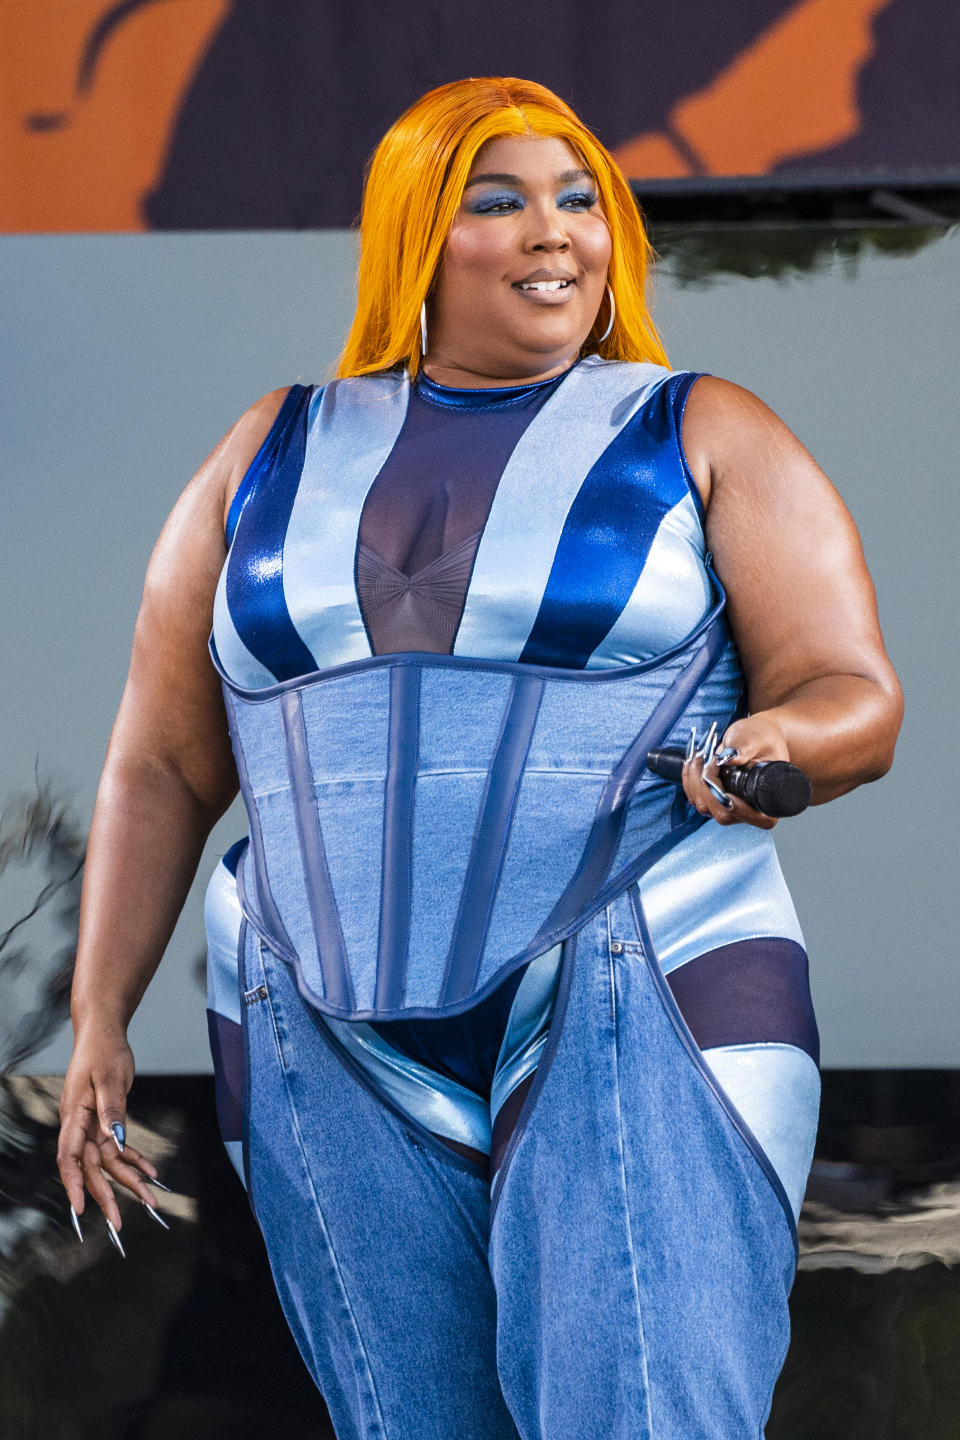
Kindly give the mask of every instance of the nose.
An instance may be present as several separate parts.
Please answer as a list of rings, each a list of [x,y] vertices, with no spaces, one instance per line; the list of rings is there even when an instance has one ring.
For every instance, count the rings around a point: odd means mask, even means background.
[[[558,227],[551,232],[540,234],[540,239],[535,240],[530,247],[531,251],[570,251],[570,238]]]
[[[562,217],[552,205],[548,210],[540,211],[531,206],[530,217],[532,222],[527,237],[527,248],[534,253],[557,252],[562,253],[570,249],[570,239],[565,228],[561,222]]]

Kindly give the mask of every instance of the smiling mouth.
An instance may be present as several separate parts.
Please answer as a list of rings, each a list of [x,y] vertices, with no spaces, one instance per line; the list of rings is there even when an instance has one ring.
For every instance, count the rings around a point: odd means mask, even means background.
[[[517,282],[514,287],[522,291],[546,293],[560,291],[572,287],[576,282],[571,279],[546,280],[526,282]]]

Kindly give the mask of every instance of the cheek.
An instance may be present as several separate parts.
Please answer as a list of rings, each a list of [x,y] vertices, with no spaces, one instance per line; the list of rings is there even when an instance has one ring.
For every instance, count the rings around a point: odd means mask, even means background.
[[[465,223],[454,227],[448,237],[445,249],[446,267],[450,272],[461,272],[465,277],[471,275],[476,276],[479,270],[501,268],[510,252],[509,240],[501,228],[488,224]]]
[[[605,270],[609,263],[612,249],[609,229],[605,221],[598,217],[591,217],[590,225],[585,226],[579,237],[581,256],[584,262],[590,269]]]

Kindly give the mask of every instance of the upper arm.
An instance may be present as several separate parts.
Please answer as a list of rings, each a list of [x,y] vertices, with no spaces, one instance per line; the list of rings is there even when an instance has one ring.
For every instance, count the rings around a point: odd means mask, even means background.
[[[684,418],[684,444],[691,470],[706,495],[706,535],[718,575],[728,594],[728,614],[748,679],[750,707],[755,711],[777,704],[798,685],[828,674],[857,674],[897,691],[897,682],[882,642],[874,591],[855,524],[842,499],[812,456],[779,417],[754,394],[729,382],[705,375],[691,387]]]
[[[212,665],[207,648],[217,584],[226,555],[224,528],[230,500],[266,436],[287,393],[286,387],[266,395],[246,411],[205,460],[178,499],[164,525],[149,562],[134,635],[130,669],[110,745],[110,759],[176,769],[204,805],[221,812],[236,792],[236,780],[219,678]]]

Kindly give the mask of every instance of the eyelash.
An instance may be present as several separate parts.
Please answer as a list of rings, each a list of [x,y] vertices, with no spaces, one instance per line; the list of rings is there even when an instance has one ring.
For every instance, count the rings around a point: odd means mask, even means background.
[[[503,207],[512,207],[518,203],[518,197],[510,196],[478,203],[471,208],[473,213],[480,214],[500,214],[507,213]],[[588,209],[597,203],[598,197],[597,193],[582,192],[564,197],[557,204],[568,204],[574,202],[580,207]]]

